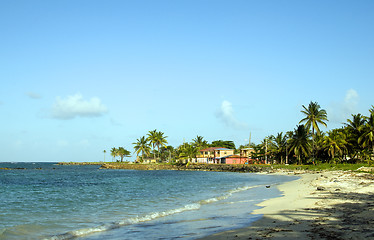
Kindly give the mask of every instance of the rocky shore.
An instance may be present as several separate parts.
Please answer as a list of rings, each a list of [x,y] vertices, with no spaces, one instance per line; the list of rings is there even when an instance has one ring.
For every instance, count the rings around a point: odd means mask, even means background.
[[[225,164],[193,164],[181,165],[159,164],[140,164],[118,163],[105,163],[101,165],[100,169],[121,169],[144,170],[180,170],[189,171],[187,170],[196,171],[206,171],[229,172],[273,172],[271,166],[265,165],[243,165],[237,164],[233,165]]]

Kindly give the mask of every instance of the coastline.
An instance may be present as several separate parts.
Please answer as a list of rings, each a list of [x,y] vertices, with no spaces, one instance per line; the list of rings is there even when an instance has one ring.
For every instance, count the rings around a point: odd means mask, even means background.
[[[219,233],[202,238],[202,240],[253,239],[365,239],[374,239],[374,230],[372,226],[374,225],[374,175],[365,173],[358,173],[338,171],[310,172],[295,172],[280,171],[274,174],[300,174],[301,178],[296,180],[279,185],[278,189],[283,192],[283,196],[267,200],[257,205],[263,207],[252,212],[254,214],[262,214],[263,216],[246,228],[242,228]]]

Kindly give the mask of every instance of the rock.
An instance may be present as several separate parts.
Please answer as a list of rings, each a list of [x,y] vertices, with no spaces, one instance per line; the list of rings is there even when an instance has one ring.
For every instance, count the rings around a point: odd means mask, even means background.
[[[320,186],[318,186],[317,189],[319,191],[324,191],[326,189],[324,187]]]

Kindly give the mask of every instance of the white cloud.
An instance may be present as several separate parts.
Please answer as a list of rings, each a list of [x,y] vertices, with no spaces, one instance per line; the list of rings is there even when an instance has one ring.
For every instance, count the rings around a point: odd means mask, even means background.
[[[221,106],[216,115],[217,117],[218,118],[222,120],[227,126],[233,128],[237,130],[244,130],[248,128],[248,127],[246,124],[239,121],[238,121],[234,115],[234,111],[231,102],[224,100],[221,105]]]
[[[349,89],[346,93],[343,101],[337,102],[332,103],[329,109],[328,110],[328,117],[332,122],[341,123],[347,121],[345,120],[351,118],[351,114],[356,114],[358,110],[357,109],[359,101],[359,96],[357,92],[353,89]]]
[[[359,98],[359,96],[357,92],[353,89],[349,89],[346,94],[344,101],[344,112],[349,113],[353,113],[358,110],[356,109],[358,104]]]
[[[107,112],[107,107],[101,103],[101,99],[94,97],[89,100],[84,100],[81,94],[74,94],[76,95],[66,97],[65,99],[57,97],[55,102],[52,108],[52,117],[59,119],[71,119],[77,117],[97,117]]]

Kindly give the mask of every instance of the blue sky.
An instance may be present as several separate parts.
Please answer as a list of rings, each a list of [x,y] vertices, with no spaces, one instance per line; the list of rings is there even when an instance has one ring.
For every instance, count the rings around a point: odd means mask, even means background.
[[[267,135],[293,130],[302,118],[301,109],[311,101],[317,101],[328,114],[329,122],[324,131],[341,126],[351,114],[361,113],[366,115],[374,100],[374,2],[370,0],[354,1],[333,0],[329,1],[221,1],[217,0],[141,1],[71,1],[0,1],[0,80],[0,126],[0,161],[99,161],[103,159],[103,150],[121,146],[133,151],[132,143],[152,129],[164,131],[170,144],[175,147],[200,135],[210,142],[214,140],[233,140],[237,146],[247,143],[250,132],[253,142],[259,143]]]

